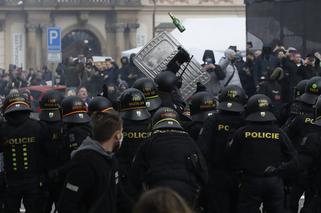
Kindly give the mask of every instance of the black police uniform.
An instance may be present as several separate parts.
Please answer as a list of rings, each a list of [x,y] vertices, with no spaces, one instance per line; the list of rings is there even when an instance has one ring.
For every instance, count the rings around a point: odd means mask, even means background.
[[[298,97],[297,103],[299,104],[300,112],[290,118],[283,127],[284,130],[287,134],[291,140],[294,146],[297,151],[299,150],[301,145],[305,143],[306,137],[309,134],[317,131],[317,127],[313,124],[314,116],[313,104],[315,103],[319,93],[321,92],[321,83],[320,78],[314,78],[306,82],[305,93]],[[305,171],[300,174],[294,177],[290,178],[291,192],[290,190],[289,206],[288,208],[293,212],[298,212],[298,204],[302,195],[305,191],[305,201],[309,200],[310,196],[309,191],[311,190],[309,186],[310,179],[314,177],[308,177],[308,171]]]
[[[63,135],[63,127],[61,113],[60,111],[61,107],[61,102],[63,98],[57,91],[49,91],[45,93],[40,102],[41,111],[39,115],[39,119],[47,125],[50,131],[51,142],[46,144],[47,162],[46,168],[48,172],[48,180],[47,185],[49,194],[46,203],[46,207],[45,212],[51,212],[53,204],[57,205],[58,199],[60,194],[62,183],[58,181],[51,177],[51,173],[55,170],[62,166],[64,162],[61,154],[64,150]]]
[[[134,156],[139,146],[142,142],[150,137],[150,114],[146,107],[146,101],[144,96],[142,92],[134,88],[131,88],[124,91],[120,98],[121,108],[120,113],[123,120],[123,141],[121,149],[117,153],[118,158],[121,166],[124,171],[128,171]]]
[[[129,88],[123,92],[120,98],[120,114],[122,118],[123,122],[123,141],[120,149],[116,152],[116,156],[118,160],[120,169],[120,191],[125,193],[120,193],[119,202],[122,203],[120,207],[119,212],[131,212],[132,204],[131,197],[133,193],[128,178],[128,172],[132,164],[133,158],[136,153],[139,146],[146,140],[150,137],[150,114],[146,107],[146,101],[143,93],[137,89],[133,88]]]
[[[162,101],[160,97],[159,96],[157,86],[153,80],[148,78],[140,78],[134,82],[133,87],[143,92],[146,99],[146,105],[149,112],[153,115],[161,105]]]
[[[241,180],[241,184],[239,189],[238,208],[239,213],[247,213],[258,212],[262,202],[267,213],[284,213],[284,189],[283,181],[280,177],[275,175],[265,176],[265,172],[268,167],[273,166],[277,167],[285,161],[289,161],[295,158],[295,151],[288,137],[277,125],[272,123],[277,119],[271,112],[271,101],[267,96],[258,94],[251,97],[248,102],[247,107],[247,117],[246,119],[249,123],[244,127],[237,130],[229,144],[230,159],[232,168],[236,171],[243,174]]]
[[[72,97],[68,97],[63,100],[62,105],[63,116],[64,132],[64,139],[65,151],[64,155],[65,161],[69,161],[71,152],[77,149],[85,138],[91,135],[91,128],[89,123],[90,119],[87,113],[86,105],[84,103],[79,97],[74,96]]]
[[[197,146],[193,140],[183,129],[177,120],[178,116],[174,110],[169,108],[160,108],[155,114],[153,118],[153,130],[151,138],[142,145],[137,153],[133,163],[131,179],[137,191],[143,192],[141,191],[144,183],[148,189],[159,187],[168,187],[179,193],[191,206],[196,205],[200,189],[207,183],[207,170],[205,161]]]
[[[219,97],[220,101],[218,108],[219,112],[208,118],[205,122],[197,142],[208,163],[209,173],[209,184],[207,188],[207,204],[208,212],[220,212],[222,213],[235,212],[237,193],[237,183],[233,176],[229,173],[226,152],[228,141],[235,131],[244,125],[244,120],[242,114],[246,100],[245,92],[239,87],[232,85],[225,88]]]
[[[24,98],[18,94],[11,94],[6,99],[4,106],[4,113],[7,121],[3,126],[0,132],[0,152],[3,153],[4,159],[4,168],[7,182],[6,185],[4,212],[20,212],[20,207],[22,199],[27,212],[42,212],[44,207],[43,204],[45,202],[43,189],[46,163],[46,152],[45,145],[50,141],[48,128],[44,123],[30,119],[29,116],[31,110],[30,107]]]
[[[301,173],[305,171],[309,171],[309,176],[312,177],[309,181],[311,187],[310,196],[311,196],[308,200],[304,202],[304,207],[300,212],[304,213],[313,212],[320,212],[321,186],[320,178],[321,176],[320,162],[321,146],[321,136],[320,132],[321,122],[320,118],[321,112],[321,100],[319,97],[315,106],[315,119],[314,123],[317,127],[318,131],[307,135],[306,140],[302,144],[298,152],[298,158],[280,166],[273,171],[272,169],[271,172],[276,174],[289,173],[296,175],[296,173]]]
[[[199,135],[205,121],[208,117],[213,115],[216,112],[217,102],[214,97],[209,93],[205,91],[204,91],[194,94],[191,98],[190,109],[192,121],[184,123],[183,126],[184,128],[195,141],[197,141]]]

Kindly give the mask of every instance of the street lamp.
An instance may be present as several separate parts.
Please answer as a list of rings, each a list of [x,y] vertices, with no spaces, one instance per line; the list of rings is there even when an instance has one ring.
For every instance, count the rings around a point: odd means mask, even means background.
[[[153,19],[152,17],[153,21],[152,19],[153,23],[153,28],[152,26],[153,32],[153,39],[155,36],[155,23],[156,19],[155,21],[156,17],[156,13],[157,5],[157,0],[153,0],[153,7],[154,5],[153,10]]]

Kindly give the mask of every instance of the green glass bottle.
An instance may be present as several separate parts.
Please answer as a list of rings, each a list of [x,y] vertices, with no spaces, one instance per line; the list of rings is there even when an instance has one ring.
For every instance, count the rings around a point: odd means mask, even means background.
[[[173,22],[173,23],[176,27],[181,33],[185,31],[186,29],[178,18],[174,16],[170,11],[169,13],[168,13],[171,18]]]

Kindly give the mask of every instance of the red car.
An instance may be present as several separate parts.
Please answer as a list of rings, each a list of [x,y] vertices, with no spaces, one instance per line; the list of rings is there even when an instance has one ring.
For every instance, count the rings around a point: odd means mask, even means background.
[[[31,99],[31,104],[34,111],[39,112],[40,112],[40,108],[39,103],[43,96],[47,91],[55,90],[62,94],[63,96],[65,95],[66,87],[67,86],[31,86],[29,87],[21,88],[20,91],[22,92],[26,91],[30,91]]]

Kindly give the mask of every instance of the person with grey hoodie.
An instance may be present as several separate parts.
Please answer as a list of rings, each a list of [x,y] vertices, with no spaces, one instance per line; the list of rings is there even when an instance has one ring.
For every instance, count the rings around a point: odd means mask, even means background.
[[[236,55],[235,51],[231,49],[227,49],[224,54],[225,54],[225,57],[222,57],[219,62],[219,65],[225,74],[225,78],[224,79],[220,81],[220,88],[222,89],[229,85],[234,85],[238,86],[242,88],[242,86],[239,75],[238,71],[235,65],[235,55]]]
[[[117,164],[114,155],[114,151],[120,147],[123,138],[122,131],[122,121],[117,112],[95,112],[92,117],[92,125],[93,137],[87,137],[83,142],[79,148],[71,153],[71,165],[67,175],[58,206],[58,213],[100,213],[104,212],[113,213],[117,213],[116,202],[117,204],[117,193],[118,175]]]

